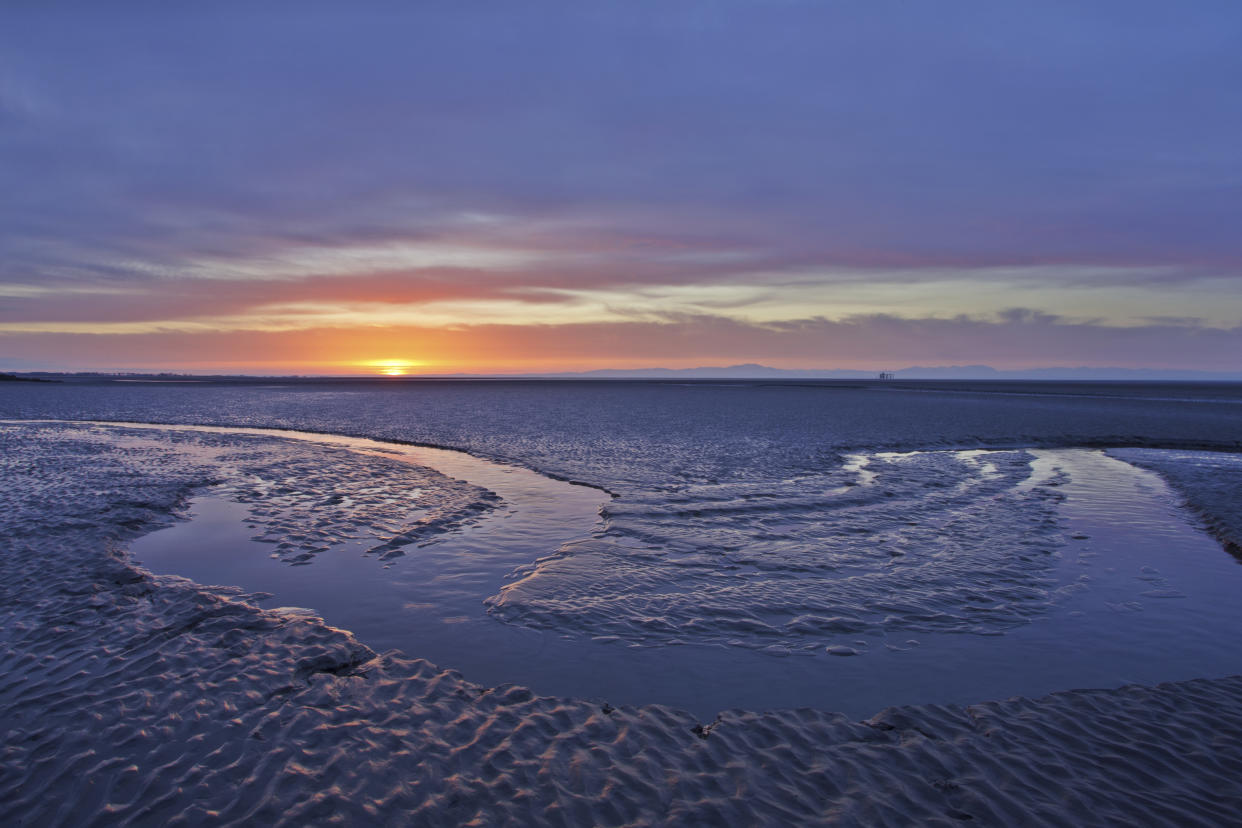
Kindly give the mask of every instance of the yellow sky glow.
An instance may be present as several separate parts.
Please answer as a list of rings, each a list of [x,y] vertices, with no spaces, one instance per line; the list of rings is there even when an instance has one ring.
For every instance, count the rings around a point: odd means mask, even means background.
[[[413,368],[421,366],[425,363],[417,361],[394,359],[385,359],[383,360],[374,360],[361,363],[361,367],[365,367],[381,375],[392,376],[404,376]]]

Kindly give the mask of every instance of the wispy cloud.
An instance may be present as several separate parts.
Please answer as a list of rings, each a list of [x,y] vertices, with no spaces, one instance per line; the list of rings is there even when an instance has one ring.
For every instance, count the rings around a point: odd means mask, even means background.
[[[318,6],[207,4],[192,10],[114,5],[62,14],[33,4],[7,9],[0,48],[0,358],[53,335],[94,334],[99,355],[130,353],[124,338],[197,334],[204,349],[212,331],[443,330],[477,363],[471,342],[541,341],[545,357],[577,353],[587,325],[621,355],[659,343],[679,354],[687,339],[738,352],[716,332],[735,324],[738,342],[788,360],[816,359],[828,346],[805,331],[885,331],[915,354],[956,341],[994,349],[1001,334],[1044,359],[1071,359],[1062,346],[1110,349],[1133,329],[1136,342],[1165,342],[1151,357],[1197,364],[1200,344],[1242,323],[1242,104],[1235,87],[1242,70],[1242,14],[1234,3],[1200,3],[1193,15],[1164,3],[1016,8],[732,2],[687,5],[639,2],[614,6],[417,4],[367,12]],[[1010,307],[1034,308],[1057,321],[997,316]]]
[[[407,326],[319,328],[278,331],[199,329],[176,331],[118,329],[114,335],[62,332],[22,335],[0,334],[0,345],[9,360],[28,367],[66,370],[105,369],[343,373],[358,372],[379,358],[417,362],[423,371],[489,371],[566,370],[602,367],[690,366],[756,361],[788,367],[884,369],[913,364],[959,364],[985,362],[1001,369],[1058,365],[1175,368],[1235,371],[1237,353],[1242,352],[1242,328],[1205,328],[1199,325],[1159,324],[1124,327],[1066,320],[1047,314],[1013,312],[997,317],[910,318],[885,315],[864,315],[835,320],[808,318],[765,324],[746,323],[726,316],[669,314],[663,319],[545,324],[483,324],[448,327]]]

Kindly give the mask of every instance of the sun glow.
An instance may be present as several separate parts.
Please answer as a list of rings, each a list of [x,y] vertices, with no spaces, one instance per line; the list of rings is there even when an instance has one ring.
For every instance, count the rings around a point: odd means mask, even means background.
[[[389,376],[403,376],[408,374],[409,370],[422,363],[406,360],[397,360],[389,359],[387,360],[376,360],[365,363],[366,366],[375,369],[378,374]]]

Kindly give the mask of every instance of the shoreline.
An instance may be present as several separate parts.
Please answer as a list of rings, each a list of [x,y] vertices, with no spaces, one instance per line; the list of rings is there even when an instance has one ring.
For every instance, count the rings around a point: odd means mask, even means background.
[[[841,456],[862,451],[884,451],[888,452],[1048,449],[1084,448],[1106,450],[1144,449],[1196,451],[1242,454],[1242,440],[1192,440],[1161,438],[1149,439],[1134,436],[1109,438],[1093,437],[1078,438],[1071,435],[1062,437],[1028,438],[1024,439],[973,437],[967,440],[927,441],[908,440],[879,443],[842,443],[834,447]],[[0,425],[30,423],[95,424],[105,426],[163,427],[265,433],[349,439],[459,453],[490,462],[520,467],[560,482],[599,490],[614,499],[622,495],[602,483],[581,480],[518,458],[476,450],[445,442],[407,440],[394,437],[286,426],[249,426],[210,421],[73,419],[42,417],[0,417]]]

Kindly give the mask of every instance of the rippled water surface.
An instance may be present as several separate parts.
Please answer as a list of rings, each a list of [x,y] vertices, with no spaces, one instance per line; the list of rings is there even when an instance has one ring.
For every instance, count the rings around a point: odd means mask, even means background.
[[[1046,387],[997,393],[957,387],[893,389],[849,385],[438,384],[396,386],[346,385],[119,388],[109,385],[40,387],[0,397],[5,416],[91,418],[294,428],[454,446],[503,463],[435,450],[319,440],[334,459],[316,479],[298,450],[279,448],[289,472],[269,473],[272,434],[243,447],[210,448],[242,471],[197,493],[191,520],[138,540],[131,553],[154,569],[275,593],[268,605],[306,605],[380,649],[392,646],[460,670],[484,684],[523,683],[543,693],[682,705],[708,718],[721,708],[811,706],[865,715],[892,703],[975,700],[1085,686],[1109,686],[1242,672],[1234,643],[1242,629],[1242,568],[1185,511],[1151,464],[1211,467],[1210,477],[1238,473],[1236,456],[1188,449],[1237,448],[1242,426],[1236,395],[1193,389],[1049,394]],[[1109,445],[1178,447],[1141,456],[1090,448]],[[365,470],[411,477],[395,489]]]

